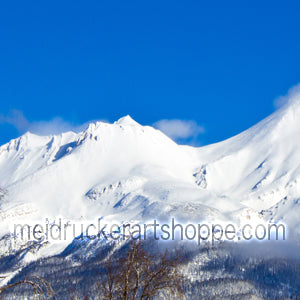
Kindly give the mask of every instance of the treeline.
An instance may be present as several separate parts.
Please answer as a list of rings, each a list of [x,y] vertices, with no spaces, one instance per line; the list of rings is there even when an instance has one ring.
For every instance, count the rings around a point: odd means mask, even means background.
[[[213,248],[204,246],[200,248],[183,246],[172,250],[165,251],[155,241],[144,243],[137,242],[125,243],[88,243],[75,241],[60,255],[41,259],[28,265],[8,283],[13,284],[33,276],[41,278],[50,284],[55,294],[56,299],[155,299],[159,295],[165,300],[168,296],[172,299],[249,299],[254,296],[260,299],[296,299],[300,293],[300,262],[296,260],[257,257],[240,255],[231,248],[221,244]],[[35,294],[31,286],[22,284],[6,290],[1,293],[4,299],[25,298],[33,298]],[[12,266],[20,261],[22,253],[17,253],[18,259],[11,257],[0,259],[0,266],[5,267],[5,261]]]

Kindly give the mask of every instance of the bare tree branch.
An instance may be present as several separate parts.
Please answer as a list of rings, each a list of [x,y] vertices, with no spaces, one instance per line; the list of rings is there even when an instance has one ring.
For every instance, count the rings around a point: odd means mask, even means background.
[[[54,297],[54,292],[50,284],[45,280],[39,277],[36,276],[26,277],[25,279],[12,284],[9,284],[5,286],[0,288],[0,294],[4,291],[22,285],[27,285],[31,286],[34,291],[35,296],[41,296],[43,300],[44,299],[50,298],[50,299]]]
[[[167,250],[164,254],[153,254],[146,251],[141,241],[131,240],[125,253],[119,253],[117,257],[114,252],[105,263],[104,270],[106,280],[102,281],[101,299],[143,300],[150,299],[154,296],[164,291],[175,296],[181,295],[182,291],[182,276],[179,272],[177,267],[181,262],[181,258],[178,252],[174,258]]]

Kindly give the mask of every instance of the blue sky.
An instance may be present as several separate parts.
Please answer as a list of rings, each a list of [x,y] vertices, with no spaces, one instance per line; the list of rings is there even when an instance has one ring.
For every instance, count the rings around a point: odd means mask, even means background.
[[[222,140],[238,133],[253,125],[274,111],[274,100],[300,81],[300,1],[109,1],[1,1],[0,8],[0,145],[30,129],[49,126],[56,130],[73,128],[90,120],[104,119],[112,122],[129,113],[140,124],[163,126],[173,133],[173,138],[185,142],[201,145]]]

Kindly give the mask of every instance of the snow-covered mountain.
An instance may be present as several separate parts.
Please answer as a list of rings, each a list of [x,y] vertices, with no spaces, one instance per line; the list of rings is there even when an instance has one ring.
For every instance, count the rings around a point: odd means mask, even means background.
[[[295,97],[286,105],[250,129],[228,140],[215,144],[199,148],[178,145],[161,132],[149,126],[142,126],[127,116],[112,124],[98,122],[90,124],[86,130],[78,134],[71,132],[48,136],[39,136],[28,133],[0,147],[0,185],[9,192],[1,205],[0,217],[1,221],[0,230],[1,236],[6,233],[10,224],[21,218],[33,219],[60,216],[74,220],[87,220],[102,217],[108,220],[116,220],[120,223],[132,220],[144,221],[156,219],[167,220],[173,217],[184,222],[221,221],[241,222],[248,220],[282,221],[295,230],[299,231],[300,194],[300,98]]]

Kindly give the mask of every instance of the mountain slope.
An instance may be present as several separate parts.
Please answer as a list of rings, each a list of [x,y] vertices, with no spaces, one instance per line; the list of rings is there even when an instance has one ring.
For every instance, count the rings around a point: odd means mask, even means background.
[[[8,190],[8,196],[1,208],[1,233],[6,232],[8,224],[22,216],[33,218],[55,217],[60,216],[76,220],[103,217],[121,222],[130,220],[169,219],[173,217],[183,221],[220,221],[224,220],[238,223],[247,220],[261,219],[277,221],[282,220],[297,230],[299,225],[296,216],[299,211],[298,199],[300,198],[300,99],[296,98],[264,120],[248,130],[226,141],[200,148],[179,146],[159,131],[147,126],[141,126],[128,116],[112,124],[98,122],[90,124],[86,130],[78,134],[70,132],[55,136],[39,136],[29,133],[0,147],[0,184]]]

